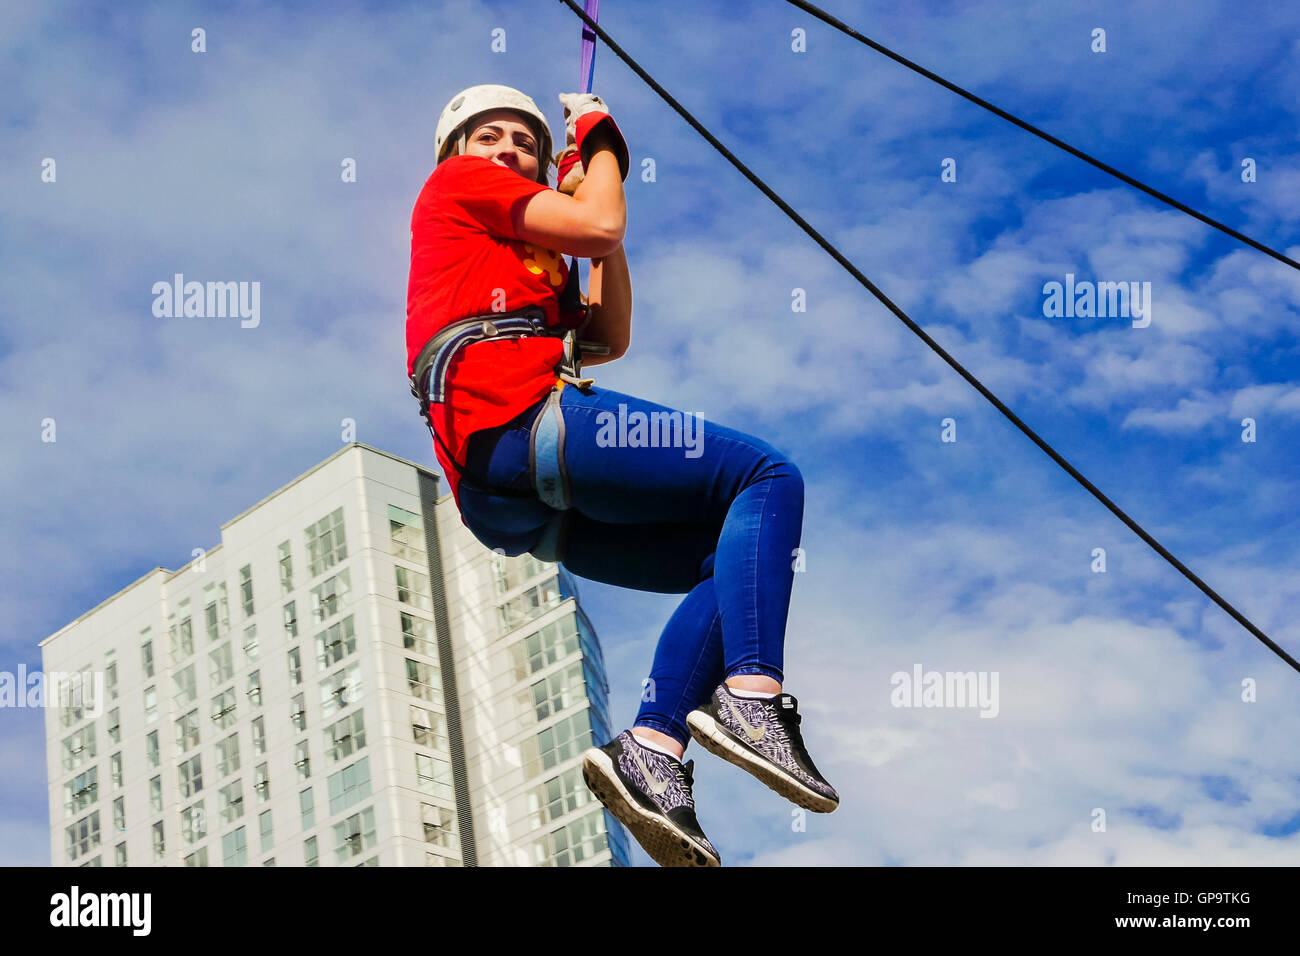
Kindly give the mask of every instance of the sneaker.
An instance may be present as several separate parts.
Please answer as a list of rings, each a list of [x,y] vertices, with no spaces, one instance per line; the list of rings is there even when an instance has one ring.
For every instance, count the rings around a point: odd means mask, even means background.
[[[721,857],[702,832],[695,815],[692,791],[694,760],[683,764],[677,759],[641,745],[628,729],[602,747],[588,749],[584,754],[583,775],[589,789],[629,831],[651,857],[662,866],[721,866]]]
[[[815,812],[832,812],[839,804],[838,794],[816,769],[802,741],[796,699],[783,691],[770,698],[747,698],[735,696],[724,683],[718,686],[707,703],[687,715],[687,723],[694,739],[711,752],[747,771],[772,789],[800,806]]]

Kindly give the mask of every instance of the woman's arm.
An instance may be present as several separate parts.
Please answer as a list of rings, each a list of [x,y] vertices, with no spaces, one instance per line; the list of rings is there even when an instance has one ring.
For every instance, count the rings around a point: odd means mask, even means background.
[[[580,340],[601,342],[610,346],[609,355],[588,354],[583,357],[583,367],[597,365],[617,359],[625,354],[630,343],[630,325],[632,302],[629,271],[624,248],[621,244],[607,256],[592,259],[588,289],[588,322],[579,335]]]
[[[594,151],[586,165],[584,180],[571,197],[554,190],[541,191],[516,209],[513,223],[519,238],[559,253],[594,259],[609,256],[621,245],[626,229],[626,204],[620,167],[609,136],[603,127],[598,126],[589,133]]]

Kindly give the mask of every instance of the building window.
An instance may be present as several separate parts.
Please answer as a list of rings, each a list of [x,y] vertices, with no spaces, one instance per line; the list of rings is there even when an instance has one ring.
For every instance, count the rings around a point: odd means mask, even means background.
[[[278,546],[279,559],[278,560],[281,590],[281,595],[288,595],[293,589],[293,569],[290,543],[287,539]]]
[[[156,686],[150,686],[144,690],[144,703],[145,719],[146,723],[151,723],[156,721],[158,716],[157,703],[157,690]]]
[[[306,830],[314,826],[314,802],[313,789],[309,787],[300,792],[300,807],[302,822],[302,829]]]
[[[94,722],[91,723],[70,735],[63,740],[63,770],[68,771],[77,769],[96,756],[96,747],[94,729]]]
[[[91,767],[64,784],[64,800],[65,814],[71,816],[97,802],[98,796],[97,767]]]
[[[115,661],[108,664],[105,671],[105,685],[108,696],[110,700],[114,700],[118,698],[118,688],[117,665]]]
[[[310,766],[309,745],[308,741],[304,739],[296,744],[295,749],[295,765],[301,778],[308,778],[311,774]]]
[[[520,680],[563,659],[580,649],[580,639],[576,615],[567,615],[512,644],[510,648],[510,654],[515,680]]]
[[[376,837],[373,808],[367,808],[358,814],[354,814],[333,827],[337,862],[342,865],[369,849],[373,849],[376,843]]]
[[[222,823],[232,823],[243,814],[243,805],[242,784],[240,780],[236,780],[219,790],[219,809]]]
[[[517,557],[511,558],[499,553],[493,558],[493,568],[497,594],[502,595],[550,569],[552,566],[541,562],[530,554],[526,553]]]
[[[573,757],[592,745],[592,729],[589,717],[589,710],[583,710],[540,731],[535,738],[525,741],[522,749],[525,775],[530,776],[551,768]]]
[[[108,736],[111,743],[120,743],[121,736],[120,723],[120,708],[115,708],[108,713],[107,732]]]
[[[242,609],[245,620],[253,616],[254,610],[253,585],[251,575],[251,565],[246,565],[239,570],[240,580],[239,586]]]
[[[195,701],[197,696],[197,686],[194,665],[191,664],[173,675],[175,690],[173,697],[173,704],[178,710],[186,705]]]
[[[321,681],[321,701],[322,717],[327,717],[355,702],[360,698],[361,686],[360,664],[354,662]]]
[[[326,727],[324,734],[326,755],[330,762],[341,760],[364,748],[366,743],[363,715],[363,711],[359,710]]]
[[[436,637],[433,622],[403,611],[400,615],[404,647],[412,652],[432,658],[437,659]]]
[[[305,530],[310,575],[314,578],[329,568],[345,559],[347,555],[342,508],[340,507]]]
[[[566,667],[532,684],[529,688],[518,695],[518,703],[522,712],[531,710],[537,721],[541,722],[587,698],[584,662],[579,658]]]
[[[291,686],[297,686],[301,684],[303,680],[300,648],[295,647],[288,650],[288,664]]]
[[[115,845],[115,866],[122,867],[127,867],[127,850],[125,842]]]
[[[206,867],[209,865],[207,848],[204,847],[188,855],[184,859],[184,864],[188,867]]]
[[[427,554],[425,544],[423,516],[400,508],[390,504],[388,508],[392,553],[396,557],[422,564],[427,565]]]
[[[200,792],[203,785],[201,763],[201,755],[198,754],[178,765],[178,780],[181,796],[187,798]]]
[[[181,754],[200,744],[199,714],[197,709],[193,709],[175,721],[176,737],[176,745]]]
[[[53,697],[57,699],[60,710],[60,726],[66,729],[81,721],[84,717],[86,708],[94,709],[99,705],[93,699],[93,672],[88,668],[78,674],[54,685],[48,693],[47,698]]]
[[[272,813],[269,809],[259,814],[259,821],[260,843],[261,852],[266,852],[272,848],[273,844],[273,830]]]
[[[250,663],[257,661],[260,656],[260,648],[257,636],[257,631],[256,624],[250,624],[244,630],[244,635],[242,647],[245,655],[246,661]]]
[[[151,768],[158,767],[160,762],[160,750],[158,733],[156,730],[150,732],[146,737],[146,753],[148,765]]]
[[[126,826],[125,820],[124,797],[118,797],[113,801],[112,808],[114,829],[119,832],[125,832]]]
[[[346,568],[311,590],[312,618],[313,624],[320,624],[335,614],[348,603],[351,593],[350,572]]]
[[[218,686],[229,680],[233,675],[233,665],[231,645],[227,643],[211,652],[209,656],[210,660],[210,681],[212,686]]]
[[[226,583],[223,581],[218,584],[218,594],[220,625],[221,628],[220,633],[224,636],[229,633],[230,627],[227,588]]]
[[[399,566],[395,566],[395,571],[397,594],[398,601],[426,611],[430,609],[431,602],[428,575],[424,574]]]
[[[265,754],[266,750],[266,744],[264,722],[263,717],[258,717],[252,721],[252,737],[254,754],[258,755]]]
[[[325,670],[356,651],[356,641],[353,616],[350,615],[316,635],[317,663],[320,670]]]
[[[149,782],[150,805],[153,812],[161,812],[163,808],[161,776],[154,776]]]
[[[223,865],[227,867],[234,867],[245,866],[247,861],[247,852],[245,828],[240,827],[222,837]]]
[[[454,801],[452,775],[450,762],[436,757],[419,754],[415,755],[418,785],[419,789],[449,802]]]
[[[536,863],[561,867],[575,865],[604,851],[607,847],[603,812],[596,812],[581,818],[546,835],[533,846]]]
[[[409,709],[414,743],[421,746],[444,751],[448,750],[448,743],[445,718],[440,712],[410,704]]]
[[[147,637],[150,632],[150,628],[145,628],[141,633],[142,637],[146,638],[141,645],[141,653],[143,676],[147,679],[153,678],[155,674],[153,646],[152,640]]]
[[[262,693],[260,679],[260,671],[255,670],[249,673],[246,695],[249,699],[252,707],[260,707],[262,703]]]
[[[263,867],[276,867],[276,862],[274,857],[272,857],[263,862]]]
[[[173,666],[189,657],[193,652],[193,633],[192,620],[189,614],[189,598],[180,603],[180,617],[179,626],[173,624],[169,626],[169,651]]]
[[[217,746],[218,756],[218,779],[240,770],[240,762],[237,733],[218,742]]]
[[[181,810],[181,836],[184,843],[193,844],[205,838],[207,833],[206,824],[206,818],[203,799]]]
[[[236,696],[234,688],[231,688],[212,698],[211,705],[211,717],[217,729],[225,729],[235,724],[237,719],[236,710]]]
[[[95,811],[66,828],[65,832],[67,849],[67,857],[69,862],[75,861],[79,857],[88,853],[101,844],[99,812]]]
[[[406,665],[409,694],[423,700],[431,702],[440,708],[444,706],[440,677],[436,675],[432,665],[408,658],[405,661]]]
[[[110,755],[110,784],[114,789],[122,787],[123,783],[123,775],[122,754],[119,752]]]
[[[207,584],[204,589],[204,617],[206,634],[210,643],[218,640],[220,636],[218,610],[215,592],[215,584]]]
[[[253,787],[259,804],[267,802],[270,798],[269,777],[268,763],[262,763],[255,768],[254,781]]]
[[[447,808],[421,803],[421,815],[425,842],[453,849],[459,845],[455,831],[455,812]]]
[[[160,860],[165,856],[165,846],[164,823],[160,820],[152,825],[151,833],[153,853],[153,858],[155,861]]]
[[[526,796],[529,818],[533,828],[542,827],[565,815],[592,803],[594,798],[582,779],[580,768],[574,767],[534,788]]]
[[[327,777],[330,812],[331,816],[349,808],[369,796],[371,792],[371,785],[368,758],[364,758]]]
[[[303,694],[298,694],[291,700],[290,711],[291,721],[295,730],[300,731],[304,730],[306,726],[305,697]]]
[[[564,598],[560,588],[558,576],[554,576],[529,588],[500,605],[499,610],[502,627],[506,631],[512,630],[558,606]]]
[[[317,838],[313,836],[304,841],[304,865],[307,867],[315,867],[319,865]]]

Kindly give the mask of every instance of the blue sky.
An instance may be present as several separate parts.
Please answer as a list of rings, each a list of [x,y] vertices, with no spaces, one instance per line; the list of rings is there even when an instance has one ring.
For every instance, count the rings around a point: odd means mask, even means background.
[[[607,50],[597,51],[595,82],[630,142],[628,254],[634,290],[633,350],[596,374],[598,382],[755,433],[793,455],[807,481],[806,571],[797,576],[787,640],[786,688],[799,698],[813,758],[842,795],[841,809],[794,832],[788,806],[752,779],[695,748],[699,819],[728,864],[1293,864],[1300,861],[1299,675],[1287,668],[1093,500],[837,266]],[[3,136],[0,140],[0,436],[3,440],[0,670],[39,666],[37,642],[156,565],[175,567],[218,540],[221,523],[338,449],[340,418],[355,418],[359,440],[437,467],[403,379],[409,209],[431,168],[436,115],[456,90],[487,81],[523,88],[561,130],[557,93],[576,88],[579,24],[562,5],[424,1],[386,5],[10,4],[0,10]],[[1066,156],[782,3],[605,2],[600,23],[717,136],[1059,451],[1276,641],[1300,655],[1296,493],[1300,493],[1300,274]],[[827,10],[914,60],[1263,242],[1299,257],[1300,9],[1172,4],[869,3],[828,0]],[[49,863],[41,714],[0,711],[0,863]],[[615,723],[627,725],[671,598],[584,583],[583,596],[606,649]],[[150,287],[174,274],[262,282],[261,322],[155,319]],[[892,707],[890,676],[920,663],[926,670],[999,672],[1000,713]],[[1152,323],[1043,316],[1043,283],[1077,279],[1151,282]],[[358,182],[339,182],[343,157],[357,160]],[[206,29],[208,53],[189,51],[193,27]],[[43,158],[57,160],[57,183],[40,182]],[[957,160],[957,182],[939,181],[943,158]],[[1107,549],[1107,573],[1089,570],[1095,547]],[[58,442],[39,440],[44,418],[57,420]],[[957,421],[957,442],[940,442],[942,419]],[[1089,50],[1093,28],[1106,29],[1107,52]],[[806,290],[807,312],[791,312],[792,289]],[[1258,701],[1240,701],[1244,678],[1257,681]],[[1240,441],[1244,417],[1256,419],[1257,441]],[[1091,830],[1093,808],[1107,810],[1106,832]],[[1257,182],[1240,180],[1245,157],[1257,162]],[[506,30],[506,53],[489,49],[496,27]],[[797,27],[807,30],[807,52],[790,50]],[[636,174],[653,157],[656,181]]]

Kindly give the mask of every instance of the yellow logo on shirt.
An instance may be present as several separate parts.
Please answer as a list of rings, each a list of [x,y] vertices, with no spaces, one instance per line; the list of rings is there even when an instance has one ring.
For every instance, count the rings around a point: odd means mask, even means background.
[[[523,260],[523,264],[530,272],[536,275],[548,274],[550,283],[554,286],[561,286],[564,280],[561,270],[563,259],[555,251],[535,246],[525,241],[524,246],[531,256]]]

